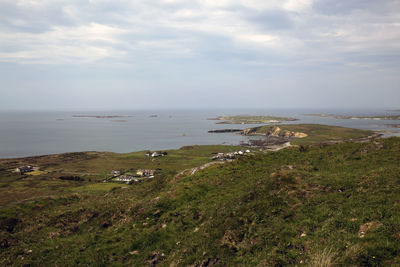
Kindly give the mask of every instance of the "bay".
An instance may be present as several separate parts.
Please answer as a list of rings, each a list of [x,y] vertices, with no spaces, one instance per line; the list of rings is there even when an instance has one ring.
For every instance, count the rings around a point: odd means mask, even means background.
[[[400,129],[387,127],[386,124],[398,124],[400,121],[370,120],[353,120],[326,118],[300,115],[310,113],[327,113],[343,115],[367,115],[398,114],[394,111],[376,110],[338,110],[294,109],[228,109],[193,110],[126,110],[104,111],[0,111],[0,158],[8,158],[82,151],[106,151],[122,153],[144,150],[176,149],[186,145],[204,145],[221,144],[234,145],[247,141],[248,137],[232,133],[208,134],[209,130],[232,128],[243,129],[256,126],[251,124],[241,125],[217,124],[212,120],[206,119],[224,115],[269,115],[294,117],[300,120],[287,123],[314,123],[383,131],[390,131],[386,136],[396,135],[400,137]],[[86,117],[84,116],[114,116],[123,116],[116,118],[106,118]],[[84,117],[73,117],[79,115]]]

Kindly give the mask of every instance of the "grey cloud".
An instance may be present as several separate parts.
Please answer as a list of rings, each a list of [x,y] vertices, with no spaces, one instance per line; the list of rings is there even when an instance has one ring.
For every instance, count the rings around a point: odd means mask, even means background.
[[[283,30],[292,28],[294,24],[288,13],[281,10],[268,10],[266,11],[257,12],[253,11],[248,11],[244,13],[244,18],[249,21],[257,25],[260,29],[265,30]]]
[[[325,14],[332,15],[343,14],[347,14],[357,10],[365,10],[367,9],[371,11],[371,9],[376,11],[380,9],[390,2],[385,0],[380,1],[372,0],[344,0],[346,1],[340,0],[318,0],[314,3],[313,7],[316,11]]]
[[[24,6],[18,6],[18,1],[6,1],[0,3],[1,16],[0,17],[0,26],[13,31],[20,32],[40,33],[49,30],[51,27],[59,25],[73,25],[74,21],[69,18],[62,10],[63,5],[55,5],[57,4],[47,5],[44,8]]]
[[[189,98],[194,93],[206,99],[218,90],[218,95],[232,94],[231,103],[242,103],[240,88],[248,88],[255,95],[269,97],[271,93],[284,104],[287,97],[294,94],[299,100],[310,101],[316,90],[322,99],[325,92],[333,92],[337,85],[357,96],[363,86],[372,90],[371,79],[359,80],[369,76],[358,72],[375,73],[388,92],[392,92],[399,72],[400,40],[398,17],[400,7],[397,1],[383,1],[355,0],[343,1],[323,0],[315,2],[311,8],[283,8],[278,1],[270,7],[260,0],[260,9],[254,8],[258,1],[252,0],[250,6],[243,1],[223,1],[217,6],[210,1],[208,5],[200,1],[130,1],[126,0],[106,1],[63,1],[36,1],[40,6],[32,8],[17,5],[18,1],[3,0],[0,4],[0,67],[2,74],[0,80],[5,88],[22,88],[18,92],[40,89],[38,98],[44,96],[46,91],[61,84],[57,92],[69,99],[68,90],[82,91],[85,96],[96,95],[97,90],[104,92],[118,91],[120,96],[132,89],[131,95],[140,95],[144,97],[162,95],[167,102],[182,95]],[[342,81],[343,77],[358,84],[361,88],[354,88]],[[12,98],[18,95],[10,89],[3,89]],[[325,90],[325,80],[329,80],[331,86]],[[157,99],[155,103],[164,103],[164,99]],[[231,87],[240,90],[233,94]],[[392,82],[384,84],[387,77]],[[353,77],[349,73],[359,73]],[[96,99],[107,103],[106,99]]]

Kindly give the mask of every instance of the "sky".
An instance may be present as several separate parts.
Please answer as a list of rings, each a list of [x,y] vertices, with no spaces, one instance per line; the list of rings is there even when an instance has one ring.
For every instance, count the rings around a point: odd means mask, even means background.
[[[400,0],[392,0],[174,0],[0,0],[0,110],[75,110],[226,108],[400,108]]]

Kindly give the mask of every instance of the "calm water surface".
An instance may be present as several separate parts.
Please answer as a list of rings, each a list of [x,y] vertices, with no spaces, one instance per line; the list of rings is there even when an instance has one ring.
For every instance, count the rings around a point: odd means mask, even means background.
[[[240,115],[238,114],[289,116],[298,118],[299,121],[289,123],[317,123],[364,129],[393,131],[392,135],[400,135],[400,129],[390,128],[384,124],[398,124],[400,121],[368,120],[343,120],[305,116],[299,115],[306,113],[330,113],[348,115],[362,115],[395,114],[399,113],[380,110],[280,110],[193,110],[187,111],[183,110],[177,111],[169,110],[147,111],[138,111],[54,112],[0,112],[0,158],[7,158],[81,151],[109,151],[122,153],[142,150],[175,149],[185,145],[226,144],[238,144],[242,141],[247,141],[247,137],[231,133],[209,134],[208,130],[231,128],[238,128],[243,129],[259,125],[225,125],[217,124],[208,118],[224,115]],[[132,117],[116,118],[77,118],[72,115],[129,115]],[[151,115],[158,115],[152,118]]]

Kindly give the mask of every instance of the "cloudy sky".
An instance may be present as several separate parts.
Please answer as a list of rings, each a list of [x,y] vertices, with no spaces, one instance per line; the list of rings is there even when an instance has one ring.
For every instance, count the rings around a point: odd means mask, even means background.
[[[357,107],[400,107],[400,0],[165,0],[0,0],[0,109],[110,109],[171,108],[212,108],[255,107],[259,108],[296,107]]]

